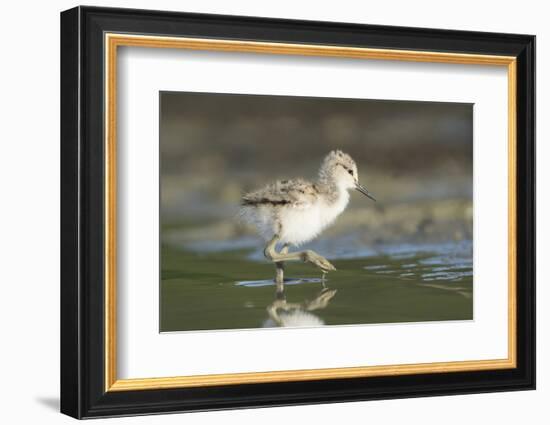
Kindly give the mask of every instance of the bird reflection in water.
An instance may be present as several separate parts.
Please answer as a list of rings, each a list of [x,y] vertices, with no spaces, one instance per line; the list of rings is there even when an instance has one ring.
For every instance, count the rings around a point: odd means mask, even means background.
[[[267,307],[267,311],[269,318],[264,322],[263,327],[302,327],[323,326],[325,323],[321,318],[312,312],[326,308],[331,300],[335,295],[337,290],[324,287],[313,300],[306,300],[301,303],[297,303],[287,302],[283,286],[281,284],[276,291],[275,301]]]

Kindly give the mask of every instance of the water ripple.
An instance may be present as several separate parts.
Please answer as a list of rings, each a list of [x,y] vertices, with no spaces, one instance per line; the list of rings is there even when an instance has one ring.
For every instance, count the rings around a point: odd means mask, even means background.
[[[239,281],[235,283],[235,286],[254,287],[274,286],[275,284],[274,280],[270,279],[260,280]],[[296,285],[308,283],[323,283],[323,280],[320,278],[289,278],[284,280],[284,285]]]

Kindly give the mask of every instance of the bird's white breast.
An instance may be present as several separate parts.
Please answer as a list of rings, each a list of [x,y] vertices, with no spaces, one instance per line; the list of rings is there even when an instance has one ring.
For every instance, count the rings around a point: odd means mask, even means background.
[[[284,208],[281,212],[280,216],[281,228],[281,242],[297,245],[307,242],[315,237],[335,220],[339,214],[343,212],[349,201],[349,194],[343,190],[334,202],[329,202],[322,198],[304,208]]]

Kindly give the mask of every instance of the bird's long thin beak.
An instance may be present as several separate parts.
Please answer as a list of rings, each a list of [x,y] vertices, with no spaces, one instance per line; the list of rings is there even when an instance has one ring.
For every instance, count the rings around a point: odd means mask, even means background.
[[[356,185],[356,190],[376,202],[376,200],[374,197],[364,186],[357,182]]]

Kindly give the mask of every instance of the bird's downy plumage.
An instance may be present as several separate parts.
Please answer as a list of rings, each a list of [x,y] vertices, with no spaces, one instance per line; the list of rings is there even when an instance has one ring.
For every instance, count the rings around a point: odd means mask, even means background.
[[[317,181],[313,182],[302,179],[280,180],[267,185],[262,188],[244,195],[241,202],[241,216],[244,221],[256,227],[261,235],[267,240],[271,239],[274,235],[278,235],[281,243],[286,244],[299,245],[313,239],[336,219],[345,209],[349,201],[349,189],[359,189],[357,166],[351,157],[339,150],[331,152],[325,157],[319,170]]]

